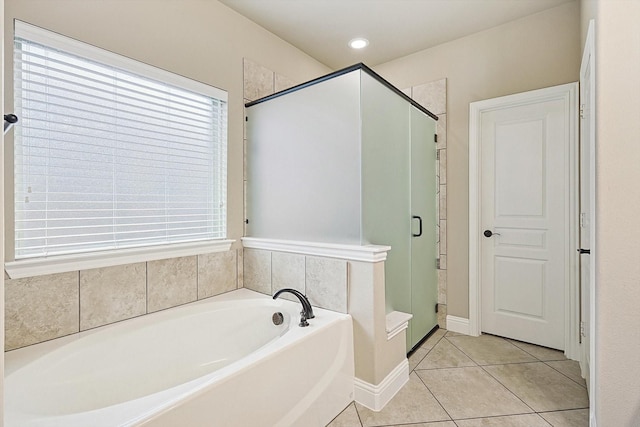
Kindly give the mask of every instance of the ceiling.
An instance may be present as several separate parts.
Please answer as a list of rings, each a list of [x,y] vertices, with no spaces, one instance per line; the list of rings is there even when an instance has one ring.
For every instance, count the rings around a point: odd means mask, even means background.
[[[574,0],[219,0],[223,3],[333,69],[338,69],[359,62],[373,66],[477,32],[551,8]],[[371,42],[367,48],[357,51],[348,47],[347,42],[356,37],[364,37]]]

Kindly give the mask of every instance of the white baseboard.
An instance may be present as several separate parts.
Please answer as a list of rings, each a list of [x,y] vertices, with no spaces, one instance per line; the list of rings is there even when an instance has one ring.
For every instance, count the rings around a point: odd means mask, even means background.
[[[469,319],[450,315],[447,315],[446,320],[446,330],[466,335],[470,335]]]
[[[355,401],[360,404],[376,412],[382,410],[384,407],[409,380],[409,364],[406,358],[393,369],[377,386],[356,378],[354,381]]]

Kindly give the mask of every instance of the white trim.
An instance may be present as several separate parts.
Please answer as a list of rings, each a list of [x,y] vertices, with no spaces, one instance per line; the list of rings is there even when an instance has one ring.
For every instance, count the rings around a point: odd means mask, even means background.
[[[386,327],[387,339],[388,341],[400,333],[408,328],[408,321],[414,316],[411,314],[398,311],[394,311],[386,314]]]
[[[590,231],[589,241],[591,251],[590,255],[589,296],[589,348],[585,350],[589,352],[589,372],[588,379],[590,427],[596,427],[598,408],[597,409],[598,381],[596,367],[596,352],[597,338],[596,319],[597,315],[596,308],[596,260],[597,256],[596,245],[596,199],[597,199],[595,178],[596,170],[596,119],[597,115],[596,94],[596,75],[597,71],[595,45],[595,22],[592,18],[589,22],[580,71],[580,77],[584,74],[586,65],[590,62],[590,78],[591,89],[589,102],[590,106],[590,128],[589,133],[591,137],[589,141],[590,161],[589,169],[590,201],[589,211]]]
[[[198,255],[206,253],[223,252],[229,250],[234,240],[217,240],[209,241],[175,244],[95,252],[81,254],[65,255],[19,260],[5,263],[5,270],[11,279],[15,279],[36,276],[105,267],[179,257]]]
[[[467,335],[470,335],[470,330],[469,319],[459,317],[450,315],[447,315],[446,320],[446,329],[449,331]]]
[[[353,245],[297,241],[244,237],[242,237],[243,248],[268,250],[316,256],[374,263],[385,261],[387,256],[387,252],[392,248],[390,246],[372,245]]]
[[[195,92],[211,96],[222,101],[227,101],[228,95],[225,90],[170,72],[112,52],[54,32],[15,19],[15,36],[58,49],[105,64],[130,71],[157,80],[164,82]]]
[[[569,162],[570,166],[568,212],[569,225],[565,241],[568,273],[567,287],[565,302],[565,351],[568,357],[575,358],[578,354],[578,311],[575,301],[578,294],[576,281],[578,276],[576,258],[577,240],[576,228],[578,192],[577,143],[579,124],[577,120],[578,86],[577,82],[517,94],[470,103],[469,120],[469,335],[478,336],[481,332],[481,297],[480,293],[481,259],[480,243],[481,221],[480,209],[482,197],[480,188],[482,170],[480,150],[481,118],[482,113],[508,106],[523,105],[535,100],[557,99],[558,97],[567,98],[572,112],[569,126],[570,137]]]
[[[382,410],[385,406],[409,380],[409,363],[405,357],[378,385],[373,385],[358,378],[354,378],[354,400],[358,403],[376,412]]]

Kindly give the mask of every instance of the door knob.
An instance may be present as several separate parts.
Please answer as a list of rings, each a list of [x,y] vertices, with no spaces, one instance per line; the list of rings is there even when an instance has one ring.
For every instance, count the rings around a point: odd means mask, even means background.
[[[501,235],[498,233],[494,233],[490,230],[485,230],[483,234],[484,234],[485,237],[492,237],[494,235]]]

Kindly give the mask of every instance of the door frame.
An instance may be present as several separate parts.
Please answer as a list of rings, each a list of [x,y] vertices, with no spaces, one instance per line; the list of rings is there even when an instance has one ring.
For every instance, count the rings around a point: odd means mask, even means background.
[[[591,426],[596,426],[597,412],[597,398],[598,384],[595,367],[596,363],[596,346],[597,340],[596,317],[596,280],[595,267],[597,254],[596,250],[596,188],[595,184],[596,156],[596,73],[595,32],[595,22],[592,18],[589,22],[582,59],[580,71],[581,83],[588,63],[590,70],[590,91],[589,108],[588,112],[590,121],[589,141],[586,141],[590,152],[589,178],[590,182],[590,219],[590,244],[589,299],[589,347],[582,350],[589,353],[589,413]],[[585,360],[581,358],[580,362],[583,369]]]
[[[577,224],[579,201],[578,137],[579,133],[578,108],[578,83],[567,84],[470,103],[469,122],[469,335],[478,336],[481,332],[481,244],[480,238],[481,228],[481,204],[482,200],[481,183],[481,118],[483,112],[524,105],[532,102],[562,99],[566,101],[570,118],[569,127],[569,174],[568,178],[569,196],[567,214],[568,229],[565,234],[565,260],[567,268],[565,286],[565,354],[568,358],[577,360],[580,356],[579,337],[579,323],[578,270],[579,266],[577,253],[579,236]]]

